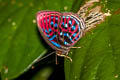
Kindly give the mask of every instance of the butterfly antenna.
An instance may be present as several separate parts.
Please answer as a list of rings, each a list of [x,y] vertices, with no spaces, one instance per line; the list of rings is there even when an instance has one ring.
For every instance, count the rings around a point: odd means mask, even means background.
[[[41,58],[36,62],[38,62],[46,58],[55,53],[57,52],[54,52],[56,51],[52,52],[49,54]]]

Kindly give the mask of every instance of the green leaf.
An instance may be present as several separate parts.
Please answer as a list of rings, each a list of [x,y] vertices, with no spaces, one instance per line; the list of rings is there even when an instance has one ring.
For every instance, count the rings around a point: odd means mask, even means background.
[[[81,39],[80,40],[75,46],[81,46],[81,48],[79,49],[72,49],[69,54],[71,57],[73,61],[71,63],[69,60],[65,60],[65,64],[64,62],[65,68],[65,74],[66,80],[120,80],[120,9],[120,1],[118,0],[101,0],[102,10],[106,11],[106,8],[110,10],[112,14],[111,16],[106,18],[106,19],[103,23],[98,25],[95,29],[90,32],[86,33],[86,35]]]
[[[68,12],[71,8],[73,0],[0,0],[0,70],[2,79],[13,79],[17,77],[21,74],[26,71],[41,57],[46,53],[48,49],[48,45],[44,44],[45,42],[41,37],[38,30],[35,20],[36,20],[36,13],[41,10],[48,10],[63,11],[67,11],[63,8],[66,7]]]

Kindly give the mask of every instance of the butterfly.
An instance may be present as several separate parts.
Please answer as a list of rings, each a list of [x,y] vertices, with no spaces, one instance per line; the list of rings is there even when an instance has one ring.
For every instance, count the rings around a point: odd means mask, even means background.
[[[39,30],[41,34],[44,39],[48,44],[49,45],[55,50],[56,50],[56,55],[58,56],[62,56],[67,58],[71,60],[72,62],[72,59],[71,58],[67,56],[69,51],[70,51],[70,47],[71,49],[76,42],[77,44],[77,42],[83,35],[85,27],[84,19],[79,17],[79,15],[71,12],[64,12],[60,13],[62,12],[52,11],[41,11],[37,13],[37,23]]]

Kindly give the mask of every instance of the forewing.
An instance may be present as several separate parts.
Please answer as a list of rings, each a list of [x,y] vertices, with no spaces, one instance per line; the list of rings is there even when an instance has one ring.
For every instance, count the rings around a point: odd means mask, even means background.
[[[38,27],[41,33],[41,34],[43,37],[52,48],[57,49],[61,48],[61,46],[58,41],[57,38],[58,40],[57,36],[58,34],[59,20],[60,22],[61,13],[60,12],[50,11],[40,11],[42,12],[38,12],[37,15],[37,21]]]

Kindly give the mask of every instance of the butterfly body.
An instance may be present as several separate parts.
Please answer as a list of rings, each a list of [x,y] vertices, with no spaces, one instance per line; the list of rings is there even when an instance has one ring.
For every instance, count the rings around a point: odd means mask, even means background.
[[[67,55],[70,49],[82,36],[85,28],[85,24],[83,19],[81,18],[76,14],[69,12],[62,13],[54,11],[41,11],[37,13],[37,21],[38,27],[40,31],[41,34],[45,40],[52,48],[56,50],[56,54],[59,56],[63,55]]]

